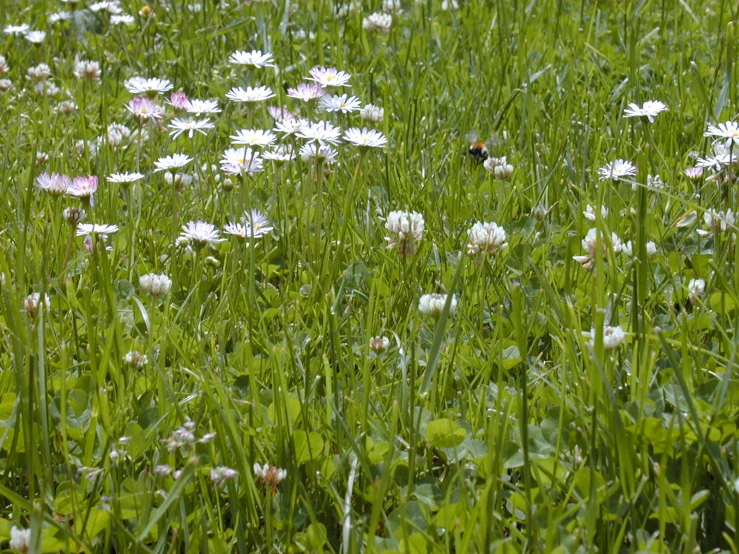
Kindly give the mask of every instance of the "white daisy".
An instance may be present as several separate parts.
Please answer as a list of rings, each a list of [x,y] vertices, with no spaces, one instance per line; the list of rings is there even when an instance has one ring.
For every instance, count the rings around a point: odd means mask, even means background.
[[[275,96],[269,87],[263,86],[258,87],[248,87],[245,89],[240,87],[231,89],[226,95],[226,98],[238,102],[257,102],[264,101]]]
[[[201,100],[195,99],[189,101],[188,105],[185,109],[187,112],[199,116],[203,114],[214,113],[220,113],[221,111],[218,105],[218,100]]]
[[[306,144],[301,147],[299,153],[301,160],[305,162],[320,161],[329,164],[333,163],[337,160],[338,152],[330,146],[311,143],[310,144]]]
[[[309,125],[308,121],[304,119],[282,119],[284,120],[277,121],[275,125],[274,131],[284,134],[286,136],[292,135],[297,133],[304,127]]]
[[[135,18],[128,14],[123,14],[119,15],[112,15],[110,19],[111,24],[116,25],[124,25],[129,26],[135,24]]]
[[[24,35],[30,31],[30,26],[26,23],[19,25],[7,25],[4,29],[4,34],[9,35],[17,36]]]
[[[294,160],[296,156],[294,151],[291,145],[280,145],[273,150],[265,150],[261,156],[266,160],[271,160],[277,162],[286,162]]]
[[[236,132],[236,135],[230,136],[233,145],[258,146],[268,146],[273,144],[277,137],[270,131],[244,129]]]
[[[326,90],[321,85],[314,83],[301,83],[295,88],[288,88],[286,95],[289,97],[298,99],[306,102],[323,96],[326,94]]]
[[[46,34],[44,31],[34,30],[35,31],[30,31],[23,36],[28,41],[35,44],[39,44],[43,42],[46,38]]]
[[[736,145],[739,145],[739,123],[732,121],[726,121],[728,122],[718,124],[718,126],[710,125],[704,135],[707,137],[716,137],[716,142],[724,138],[726,147],[730,146],[732,142]]]
[[[346,94],[333,96],[326,94],[319,99],[318,106],[319,108],[329,112],[341,111],[343,113],[349,113],[361,110],[361,105],[359,99],[353,96],[349,98]]]
[[[174,87],[170,81],[165,79],[133,77],[124,82],[124,86],[130,93],[135,94],[163,93],[170,90]]]
[[[252,50],[251,52],[239,51],[234,52],[229,58],[229,62],[238,65],[250,65],[257,68],[266,67],[274,67],[272,53],[263,53],[257,50]]]
[[[186,155],[177,153],[173,155],[159,158],[155,163],[156,168],[153,172],[166,171],[176,169],[183,167],[193,160]]]
[[[313,67],[309,72],[311,76],[307,79],[314,81],[324,88],[332,86],[336,87],[341,86],[351,86],[347,84],[351,76],[351,75],[343,71],[340,71],[334,68],[329,68],[321,66]]]
[[[640,107],[634,103],[630,103],[628,108],[624,111],[624,117],[628,118],[633,117],[647,117],[650,122],[654,122],[654,117],[663,111],[667,110],[667,106],[660,101],[647,101]]]
[[[103,238],[107,238],[107,235],[112,234],[118,231],[119,227],[118,225],[102,224],[91,224],[79,223],[77,228],[76,235],[79,236],[89,236],[94,234],[99,235]]]
[[[144,175],[139,173],[114,173],[108,176],[108,181],[114,183],[132,183],[144,178]]]
[[[243,173],[247,173],[252,174],[263,170],[263,162],[258,152],[254,151],[251,148],[246,147],[237,149],[227,149],[220,160],[221,168],[225,173],[236,175]]]
[[[365,128],[361,129],[357,128],[350,128],[345,131],[343,138],[350,143],[362,147],[367,147],[384,148],[387,144],[387,139],[382,133],[374,129],[369,129]]]
[[[148,98],[142,97],[135,97],[127,104],[125,104],[126,109],[134,115],[142,120],[151,119],[158,119],[162,117],[164,113],[164,108],[160,106],[154,101]]]
[[[72,179],[65,175],[54,173],[50,174],[44,173],[37,177],[35,183],[37,187],[53,195],[59,195],[66,194],[67,190],[72,186]]]
[[[194,131],[203,135],[207,135],[206,130],[215,128],[214,124],[210,122],[209,118],[201,119],[186,119],[176,118],[167,126],[174,130],[169,133],[174,139],[187,131],[188,138],[193,138]]]
[[[336,127],[325,121],[319,121],[317,122],[311,122],[302,126],[296,134],[297,137],[307,140],[309,143],[317,141],[321,145],[328,143],[334,145],[340,143],[340,136],[341,132],[340,128]]]
[[[637,171],[635,166],[630,161],[626,161],[621,159],[618,159],[613,162],[610,162],[598,170],[600,176],[600,180],[612,179],[616,181],[623,177],[631,176],[635,176]]]
[[[216,230],[215,226],[209,223],[198,221],[199,222],[189,221],[187,225],[182,226],[183,231],[180,236],[180,239],[188,240],[197,243],[202,246],[209,243],[212,244],[223,242],[225,239],[220,238],[219,232]]]

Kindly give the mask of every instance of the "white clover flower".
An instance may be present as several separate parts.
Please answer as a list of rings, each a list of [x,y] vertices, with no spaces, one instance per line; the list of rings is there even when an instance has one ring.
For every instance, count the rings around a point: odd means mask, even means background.
[[[345,131],[343,138],[348,142],[356,146],[367,148],[385,148],[387,145],[387,139],[381,132],[374,129],[360,128],[350,128]]]
[[[141,369],[148,364],[148,357],[144,354],[137,351],[129,351],[124,357],[124,364],[132,368]]]
[[[171,279],[165,274],[158,274],[151,273],[140,276],[139,280],[139,284],[141,288],[152,296],[157,297],[166,295],[170,290],[172,283]]]
[[[726,147],[730,146],[732,142],[736,145],[739,145],[739,123],[732,121],[726,121],[728,122],[718,124],[718,126],[709,125],[707,130],[703,135],[707,137],[716,137],[716,141],[724,140]]]
[[[603,333],[603,345],[605,349],[610,350],[615,349],[623,343],[625,339],[625,334],[623,330],[620,326],[605,326]]]
[[[44,308],[44,312],[48,313],[50,306],[50,301],[48,295],[44,294],[43,302],[40,293],[34,292],[26,297],[24,301],[24,309],[30,319],[35,319],[42,307]]]
[[[248,65],[256,67],[254,68],[269,67],[275,67],[273,63],[273,58],[271,53],[263,53],[257,50],[252,50],[251,52],[239,51],[234,52],[229,58],[230,63],[238,65]]]
[[[238,475],[238,471],[224,466],[217,466],[219,467],[212,468],[209,474],[209,479],[213,482],[218,486],[222,486],[226,480],[235,479]]]
[[[628,118],[633,117],[647,117],[650,122],[654,122],[654,117],[663,111],[667,110],[667,106],[660,101],[647,101],[640,107],[634,103],[630,103],[628,108],[624,111],[624,117]]]
[[[637,171],[635,166],[631,162],[620,159],[618,159],[613,162],[609,162],[603,167],[598,170],[600,176],[600,180],[612,179],[617,181],[621,178],[629,176],[635,176]]]
[[[400,211],[391,211],[388,215],[386,219],[385,227],[389,234],[385,239],[387,242],[387,249],[397,249],[401,255],[408,255],[414,252],[417,245],[422,239],[425,229],[425,225],[423,217],[420,213],[416,212]]]
[[[230,135],[233,145],[256,147],[270,146],[275,142],[277,138],[275,134],[270,131],[246,129],[236,131],[236,135]]]
[[[238,102],[243,102],[248,103],[264,101],[275,96],[269,87],[263,86],[258,87],[248,87],[245,89],[241,87],[237,87],[233,88],[226,94],[226,98]]]
[[[330,112],[335,112],[339,111],[343,113],[349,113],[360,110],[360,100],[354,96],[348,97],[348,95],[332,95],[326,94],[319,99],[318,108]]]
[[[225,239],[220,238],[220,236],[214,225],[210,224],[210,223],[198,221],[199,222],[189,221],[187,225],[182,226],[183,231],[180,236],[180,238],[197,243],[199,246],[203,246],[207,244],[213,244],[223,242]]]
[[[131,94],[154,94],[166,92],[172,89],[173,85],[170,81],[166,79],[133,77],[124,82],[124,86]]]
[[[422,314],[438,318],[442,313],[446,304],[448,296],[447,294],[425,294],[420,297],[418,308]],[[456,295],[452,295],[450,303],[449,315],[455,313],[458,305]]]
[[[459,5],[457,1],[458,0],[443,0],[441,4],[441,7],[442,11],[455,11],[459,9]],[[418,0],[415,1],[418,2]]]
[[[689,295],[691,299],[699,299],[703,296],[705,289],[706,282],[702,279],[691,279],[688,285],[688,289]]]
[[[499,252],[508,246],[506,239],[506,231],[495,223],[482,222],[477,222],[468,230],[469,242],[467,245],[468,253],[474,255],[483,252],[494,254]]]
[[[255,476],[260,477],[265,484],[273,488],[274,488],[287,477],[287,471],[277,467],[266,464],[262,465],[255,463],[253,469]]]
[[[0,73],[4,73],[8,72],[10,68],[9,67],[6,58],[2,55],[0,55]]]
[[[371,338],[369,344],[371,350],[377,354],[380,354],[388,349],[390,344],[390,340],[384,336],[377,336]]]
[[[582,246],[586,253],[585,255],[577,256],[572,257],[574,260],[582,264],[585,269],[592,267],[596,257],[598,240],[600,239],[601,248],[603,253],[604,259],[607,254],[608,248],[605,237],[598,233],[597,229],[593,228],[588,231],[586,236],[582,241]],[[622,242],[616,234],[612,232],[611,237],[611,246],[614,252],[618,252],[622,250]]]
[[[633,245],[632,241],[628,241],[621,246],[621,250],[627,257],[637,259],[633,251]],[[652,257],[657,253],[657,249],[656,244],[652,241],[648,241],[646,244],[646,251],[647,257]]]
[[[398,15],[402,13],[402,6],[400,0],[383,0],[382,5],[382,10],[387,13],[395,15]]]
[[[309,72],[311,76],[307,79],[317,83],[324,88],[328,87],[349,86],[347,83],[352,76],[344,71],[340,71],[334,68],[329,68],[321,66],[313,67]]]
[[[36,66],[32,66],[28,68],[26,78],[32,81],[37,82],[41,82],[47,80],[51,75],[51,70],[49,66],[45,63],[41,63]]]
[[[366,30],[377,32],[385,35],[389,34],[392,23],[392,15],[388,13],[375,12],[367,17],[363,18],[362,27]]]
[[[75,227],[82,221],[86,218],[87,214],[85,210],[75,207],[69,207],[65,208],[62,215],[64,220],[72,226]]]
[[[183,167],[193,160],[185,154],[178,154],[180,153],[160,158],[155,162],[156,169],[153,172],[166,171],[170,171],[174,169],[178,169]]]
[[[367,104],[361,109],[360,114],[361,118],[366,121],[372,123],[378,123],[383,121],[384,117],[384,109],[380,107],[376,106],[372,104]]]
[[[730,209],[724,213],[723,211],[707,210],[703,216],[707,229],[703,230],[699,229],[697,231],[701,237],[706,238],[718,233],[725,233],[734,227],[736,223],[736,219],[733,211]]]
[[[483,167],[491,174],[500,179],[507,179],[512,173],[514,169],[513,165],[507,162],[507,157],[504,156],[500,158],[488,157],[483,163]]]
[[[95,61],[84,60],[80,60],[75,63],[73,74],[77,79],[88,79],[96,81],[100,79],[101,72],[99,63]]]
[[[19,553],[25,553],[29,551],[31,539],[31,529],[21,529],[14,526],[10,531],[10,539],[9,548]]]
[[[589,221],[593,222],[596,221],[596,214],[595,210],[592,206],[588,204],[585,211],[583,212],[583,216]],[[602,205],[600,209],[601,216],[604,220],[608,215],[608,210]]]
[[[7,92],[12,89],[13,85],[12,81],[9,79],[0,79],[0,92]]]

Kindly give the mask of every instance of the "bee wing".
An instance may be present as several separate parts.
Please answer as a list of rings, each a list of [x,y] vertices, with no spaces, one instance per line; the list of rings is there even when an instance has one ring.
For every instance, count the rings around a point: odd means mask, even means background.
[[[465,139],[470,143],[476,142],[478,138],[478,133],[475,131],[471,131],[465,134]]]

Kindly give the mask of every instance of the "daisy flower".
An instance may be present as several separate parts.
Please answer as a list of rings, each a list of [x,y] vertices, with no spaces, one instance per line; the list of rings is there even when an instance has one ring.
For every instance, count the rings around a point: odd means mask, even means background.
[[[350,128],[345,131],[343,138],[350,143],[362,147],[367,147],[384,148],[387,144],[387,139],[382,133],[374,129],[369,129],[365,128],[361,129],[357,128]]]
[[[227,149],[224,153],[220,161],[222,171],[229,174],[236,175],[243,173],[247,173],[252,174],[263,170],[263,162],[258,153],[250,148],[246,147],[237,149]]]
[[[250,65],[256,68],[267,67],[274,67],[272,53],[263,53],[257,50],[252,50],[251,52],[239,51],[234,52],[229,58],[229,63],[240,65]]]
[[[296,88],[288,88],[286,95],[289,97],[298,99],[307,102],[314,99],[322,97],[326,94],[326,90],[321,85],[313,83],[299,83]]]
[[[686,168],[683,172],[688,178],[692,180],[696,180],[701,178],[703,174],[704,168],[699,166],[695,166],[697,167],[692,167]]]
[[[111,24],[116,25],[124,25],[129,26],[135,24],[135,18],[128,14],[122,14],[118,15],[112,15],[110,19]]]
[[[340,71],[334,68],[329,68],[321,66],[313,67],[309,72],[311,76],[307,79],[317,83],[324,88],[332,86],[336,87],[341,86],[351,86],[347,84],[351,76],[351,75],[343,71]]]
[[[306,162],[319,161],[329,164],[333,163],[337,160],[338,152],[330,146],[312,143],[304,145],[300,148],[299,154],[302,161]]]
[[[174,130],[169,133],[174,140],[186,131],[189,139],[193,138],[194,131],[203,135],[207,134],[206,129],[214,129],[214,124],[210,122],[209,118],[196,120],[191,118],[187,119],[176,118],[167,126]]]
[[[114,173],[108,176],[108,181],[114,183],[130,183],[135,182],[143,178],[145,175],[138,173],[127,173]]]
[[[241,223],[229,223],[224,226],[224,232],[243,239],[260,238],[266,235],[274,229],[269,224],[267,219],[259,210],[253,210],[249,213],[246,213],[241,219]]]
[[[634,103],[630,103],[628,108],[624,111],[624,117],[628,118],[635,117],[647,117],[650,122],[654,122],[654,117],[663,111],[668,109],[666,105],[660,101],[647,101],[640,107]]]
[[[343,113],[349,113],[361,110],[361,105],[359,99],[353,96],[349,97],[345,94],[343,95],[325,95],[320,98],[318,103],[318,107],[329,112],[335,112],[340,111]]]
[[[635,166],[630,161],[626,161],[621,159],[618,159],[613,162],[609,162],[603,167],[598,170],[600,176],[600,180],[612,179],[616,181],[623,177],[631,176],[635,176],[637,171]]]
[[[115,1],[102,1],[93,4],[89,6],[89,9],[94,12],[103,11],[107,12],[111,14],[116,15],[121,14],[122,10],[119,3]]]
[[[159,158],[155,163],[156,168],[154,172],[164,171],[178,169],[188,164],[193,159],[186,155],[177,153],[173,155]]]
[[[245,89],[240,87],[231,89],[226,95],[226,98],[238,102],[257,102],[264,101],[275,96],[269,87],[263,86],[258,87],[248,87]]]
[[[95,176],[81,176],[73,178],[71,186],[67,188],[67,194],[77,197],[91,197],[96,192],[98,185],[98,178]]]
[[[294,151],[291,145],[280,145],[273,150],[267,150],[263,152],[262,157],[266,160],[271,160],[277,162],[286,162],[294,160],[296,156]]]
[[[707,238],[714,235],[714,234],[723,233],[734,227],[736,223],[736,219],[733,211],[730,209],[725,212],[721,211],[709,210],[705,212],[703,216],[707,229],[703,230],[698,229],[697,231],[700,236],[704,238]]]
[[[718,126],[710,125],[704,135],[707,137],[716,137],[716,141],[724,139],[726,147],[729,147],[733,142],[735,145],[739,145],[739,123],[732,121],[726,121],[728,122],[718,124]]]
[[[268,146],[274,143],[277,137],[270,131],[244,129],[236,132],[236,135],[230,136],[233,145],[258,146]]]
[[[275,106],[269,106],[267,109],[269,114],[274,120],[279,121],[290,119],[296,119],[296,115],[284,108],[279,107]]]
[[[18,36],[27,34],[30,30],[30,26],[26,23],[19,25],[8,25],[4,28],[3,33],[7,35]]]
[[[99,235],[103,238],[107,238],[107,235],[112,234],[118,231],[119,227],[118,225],[101,224],[91,224],[79,223],[77,229],[76,236],[82,236]]]
[[[289,119],[284,119],[276,122],[274,130],[279,133],[282,133],[286,136],[292,135],[297,133],[304,127],[309,125],[308,121],[304,119],[296,119],[293,118]]]
[[[340,128],[336,127],[325,121],[309,122],[302,126],[296,134],[297,137],[305,139],[310,143],[317,141],[320,144],[328,143],[334,145],[340,143],[340,136],[341,132]]]
[[[164,109],[153,100],[143,97],[135,97],[127,104],[125,106],[130,113],[141,120],[152,119],[158,119],[162,117],[164,113]]]
[[[215,113],[220,113],[221,111],[218,105],[218,100],[199,100],[195,99],[188,102],[189,106],[184,109],[188,112],[198,116],[202,114]]]
[[[30,31],[23,36],[28,41],[35,44],[40,44],[45,40],[46,36],[46,32],[37,30],[33,30],[35,31]]]
[[[124,86],[131,94],[154,94],[166,92],[172,89],[173,87],[172,83],[166,79],[151,78],[147,79],[139,77],[134,77],[124,82]]]
[[[36,186],[52,195],[58,196],[66,193],[68,189],[72,186],[72,179],[65,175],[54,173],[50,174],[44,173],[37,177],[35,182]]]
[[[186,110],[190,107],[190,103],[187,96],[184,92],[175,92],[170,95],[170,99],[164,101],[178,110]]]
[[[54,24],[59,22],[71,20],[73,16],[70,12],[64,11],[59,11],[61,12],[56,12],[49,15],[48,20],[49,24]]]
[[[219,233],[216,229],[215,226],[209,223],[198,221],[199,222],[189,221],[187,225],[182,226],[183,232],[181,233],[180,238],[194,242],[201,246],[223,242],[225,239],[220,238]]]

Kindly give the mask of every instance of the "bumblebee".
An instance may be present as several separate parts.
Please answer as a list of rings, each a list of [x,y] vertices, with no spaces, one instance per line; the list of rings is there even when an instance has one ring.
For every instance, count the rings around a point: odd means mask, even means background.
[[[467,134],[466,137],[471,143],[468,151],[475,161],[475,162],[479,164],[483,162],[487,159],[489,154],[487,146],[483,141],[479,141],[476,133],[472,132]]]

